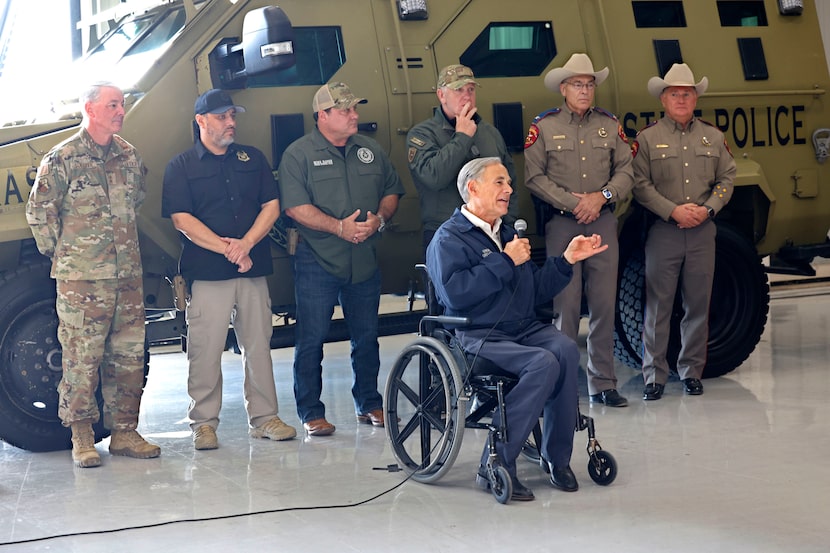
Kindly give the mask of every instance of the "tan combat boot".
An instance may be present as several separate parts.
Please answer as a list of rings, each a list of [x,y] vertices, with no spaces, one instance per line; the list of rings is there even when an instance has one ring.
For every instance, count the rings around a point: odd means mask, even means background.
[[[109,450],[112,455],[119,455],[144,459],[158,457],[160,454],[160,447],[154,444],[147,442],[136,430],[114,430],[111,436],[111,440]]]
[[[91,423],[75,423],[71,425],[72,436],[71,440],[73,445],[72,450],[72,457],[76,466],[83,468],[98,467],[101,463],[101,459],[95,447],[95,438]]]

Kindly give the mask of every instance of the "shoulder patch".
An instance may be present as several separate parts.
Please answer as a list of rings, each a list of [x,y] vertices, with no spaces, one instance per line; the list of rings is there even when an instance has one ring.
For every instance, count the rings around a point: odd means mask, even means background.
[[[540,132],[534,121],[530,126],[528,133],[525,140],[524,146],[525,150],[534,144],[538,138],[539,133]]]
[[[731,151],[728,145],[728,143],[724,135],[724,147],[729,155],[734,158],[734,156]]]
[[[618,119],[615,115],[608,111],[602,108],[596,106],[592,109],[597,112],[616,121],[618,121]]]
[[[639,144],[637,140],[635,140],[630,143],[632,157],[636,157],[639,150]]]
[[[720,128],[713,124],[705,120],[698,118],[698,121],[708,126],[715,128],[723,134],[723,132]],[[724,146],[727,152],[730,156],[734,157],[728,145],[725,134],[724,133],[723,140]]]
[[[418,147],[422,147],[426,146],[426,142],[414,136],[409,138],[409,142]]]
[[[621,124],[618,124],[618,134],[621,140],[627,144],[629,143],[629,140],[625,133],[623,128]]]
[[[561,108],[552,108],[554,109],[547,110],[541,113],[535,117],[532,123],[533,124],[537,123],[546,117],[552,115],[559,113],[561,110]]]

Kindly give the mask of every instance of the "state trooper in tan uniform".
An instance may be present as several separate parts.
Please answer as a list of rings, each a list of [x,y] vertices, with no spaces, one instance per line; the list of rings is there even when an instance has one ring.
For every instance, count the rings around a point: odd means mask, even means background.
[[[124,98],[121,90],[109,83],[96,83],[82,94],[83,120],[78,133],[54,147],[42,160],[26,207],[26,216],[40,252],[52,260],[51,275],[57,282],[58,337],[62,347],[62,378],[58,388],[59,395],[58,416],[72,431],[72,457],[78,467],[100,466],[92,425],[100,418],[95,392],[100,380],[104,402],[104,424],[113,431],[109,453],[139,458],[158,457],[161,448],[147,442],[136,432],[144,377],[145,341],[142,269],[135,216],[144,199],[146,168],[134,147],[115,133],[121,131],[124,115]]]
[[[674,64],[663,78],[653,77],[648,82],[648,92],[661,100],[666,116],[639,132],[634,147],[635,199],[660,218],[649,229],[645,247],[646,267],[646,305],[643,338],[643,375],[646,386],[642,397],[646,400],[661,399],[669,373],[666,355],[676,288],[680,281],[684,315],[681,324],[681,348],[676,367],[687,395],[703,394],[701,379],[707,353],[709,308],[714,271],[716,227],[713,219],[732,196],[736,165],[721,130],[693,116],[697,97],[705,92],[709,82],[705,76],[696,84],[691,69],[685,64]]]
[[[545,87],[562,94],[565,100],[563,106],[542,113],[532,122],[525,144],[525,183],[547,214],[545,228],[547,256],[560,255],[574,235],[599,234],[609,246],[607,252],[575,264],[572,281],[554,299],[554,308],[558,315],[556,323],[560,330],[572,339],[577,338],[584,285],[589,314],[588,355],[588,389],[591,401],[624,408],[628,402],[618,391],[614,368],[613,337],[618,258],[617,222],[612,205],[629,194],[633,181],[631,148],[615,115],[593,105],[595,87],[607,79],[608,68],[596,72],[587,54],[575,53],[563,67],[551,70],[545,77]]]

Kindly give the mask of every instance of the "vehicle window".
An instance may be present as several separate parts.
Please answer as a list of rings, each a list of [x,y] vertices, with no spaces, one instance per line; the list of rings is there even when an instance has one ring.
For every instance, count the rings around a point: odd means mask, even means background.
[[[142,37],[138,43],[128,51],[126,55],[133,55],[155,50],[164,46],[184,27],[186,16],[184,9],[176,9],[170,11],[160,20],[155,25],[152,29],[146,36]]]
[[[153,22],[152,16],[128,21],[115,29],[103,37],[101,42],[91,50],[88,57],[97,59],[106,58],[112,60],[116,60],[123,56],[127,49],[132,45],[134,40],[144,32]]]
[[[460,63],[469,66],[477,77],[498,77],[539,76],[556,55],[556,50],[552,25],[550,21],[538,22],[492,22],[482,31],[460,57]]]
[[[186,15],[183,8],[179,7],[167,11],[162,14],[158,13],[125,21],[102,38],[101,43],[91,50],[90,54],[79,62],[76,73],[80,82],[96,75],[104,75],[123,89],[130,89],[168,47],[185,24]]]
[[[730,26],[767,26],[768,24],[763,0],[749,0],[739,1],[731,0],[729,1],[718,1],[717,6],[721,25],[725,27]]]
[[[685,13],[683,7],[682,1],[632,1],[636,27],[641,28],[678,27],[686,27]]]
[[[286,70],[248,77],[248,87],[269,87],[315,85],[321,85],[327,83],[340,67],[345,63],[346,59],[341,27],[336,26],[328,27],[294,27],[294,49],[296,60],[295,66]]]
[[[762,41],[760,37],[739,37],[737,39],[745,80],[767,80],[769,77]]]
[[[679,41],[675,39],[655,39],[653,41],[659,74],[662,78],[668,72],[673,64],[678,63],[683,63],[682,55]]]

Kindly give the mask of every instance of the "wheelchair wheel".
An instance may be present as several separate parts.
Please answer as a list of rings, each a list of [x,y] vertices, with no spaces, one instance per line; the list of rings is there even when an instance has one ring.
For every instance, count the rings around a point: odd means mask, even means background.
[[[497,501],[501,504],[506,504],[512,496],[512,482],[509,474],[506,468],[500,465],[493,466],[493,479],[490,483],[491,492]]]
[[[432,483],[441,478],[451,467],[461,447],[466,409],[466,399],[460,399],[459,395],[463,389],[463,381],[457,364],[449,347],[436,338],[419,336],[402,351],[390,372],[385,389],[384,408],[386,415],[386,431],[396,458],[402,467],[414,480],[424,483]]]
[[[588,472],[590,477],[596,484],[604,486],[610,485],[615,480],[617,473],[617,463],[613,456],[609,453],[603,450],[598,450],[589,455],[588,468]]]

